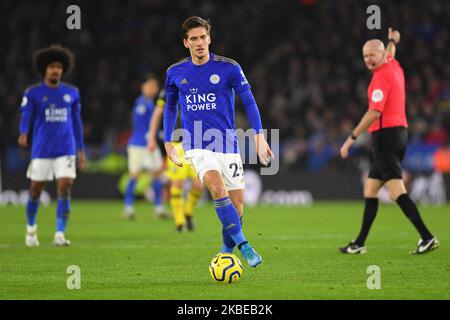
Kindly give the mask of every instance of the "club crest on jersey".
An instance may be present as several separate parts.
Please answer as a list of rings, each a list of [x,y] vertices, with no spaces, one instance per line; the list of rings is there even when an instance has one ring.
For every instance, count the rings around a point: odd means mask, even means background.
[[[216,74],[212,74],[210,77],[210,79],[209,79],[212,84],[216,84],[220,82],[220,76]]]
[[[70,103],[71,99],[71,96],[69,94],[65,94],[63,97],[63,99],[66,103]]]
[[[136,113],[140,115],[142,115],[146,113],[147,109],[145,104],[139,104],[136,109]]]

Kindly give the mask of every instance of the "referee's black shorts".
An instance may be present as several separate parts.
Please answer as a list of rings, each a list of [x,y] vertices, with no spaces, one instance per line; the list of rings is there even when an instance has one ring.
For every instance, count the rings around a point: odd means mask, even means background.
[[[404,127],[393,127],[389,128],[385,128],[372,133],[372,160],[369,174],[369,178],[380,180],[385,182],[392,179],[402,179],[401,161],[403,160],[405,154],[407,143],[407,129]]]

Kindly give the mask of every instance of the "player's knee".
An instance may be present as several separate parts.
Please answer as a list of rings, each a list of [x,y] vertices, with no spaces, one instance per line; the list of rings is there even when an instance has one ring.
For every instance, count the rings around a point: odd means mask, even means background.
[[[64,197],[70,196],[71,190],[73,183],[70,179],[59,184],[58,189],[58,195]]]
[[[201,193],[203,190],[203,185],[200,180],[196,181],[195,179],[192,184],[192,189],[196,191],[197,192]]]
[[[374,198],[378,197],[379,188],[377,188],[372,185],[368,183],[366,183],[364,187],[364,197],[367,198]]]
[[[213,199],[218,199],[223,198],[228,196],[228,193],[226,189],[222,184],[218,183],[214,183],[209,186],[209,190]]]
[[[30,189],[30,198],[33,200],[35,200],[39,198],[43,190],[43,187],[41,186],[36,185],[32,185]]]
[[[388,190],[388,192],[389,196],[392,201],[396,202],[396,201],[401,194],[403,194],[403,192],[395,190]]]

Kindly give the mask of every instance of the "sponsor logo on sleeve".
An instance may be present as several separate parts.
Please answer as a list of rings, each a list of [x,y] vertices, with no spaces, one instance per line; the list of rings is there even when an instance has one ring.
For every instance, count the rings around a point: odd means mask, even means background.
[[[372,102],[376,103],[382,101],[384,97],[382,90],[378,89],[377,89],[372,92],[372,98],[371,96]]]
[[[26,106],[28,102],[28,98],[25,96],[24,96],[21,103],[21,107],[25,107]]]

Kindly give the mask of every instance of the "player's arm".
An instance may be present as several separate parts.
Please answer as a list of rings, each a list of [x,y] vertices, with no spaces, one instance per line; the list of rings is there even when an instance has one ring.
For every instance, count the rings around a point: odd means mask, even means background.
[[[19,134],[18,143],[20,147],[27,147],[28,143],[27,142],[27,137],[33,115],[34,105],[32,100],[28,91],[27,90],[24,94],[21,105],[21,117],[19,127]]]
[[[388,34],[388,38],[389,42],[386,49],[386,55],[389,55],[395,58],[396,50],[396,46],[400,41],[400,37],[401,39],[400,33],[396,30],[391,29],[393,28],[389,28]]]
[[[265,139],[262,128],[262,123],[258,107],[255,100],[250,88],[249,88],[239,93],[239,94],[245,110],[249,121],[252,128],[255,132],[255,141],[257,153],[260,160],[262,164],[267,166],[270,162],[270,159],[275,157],[274,156],[268,144]]]
[[[177,108],[178,98],[178,90],[171,80],[168,73],[166,83],[166,104],[164,108],[163,116],[164,138],[164,146],[167,154],[171,161],[178,166],[181,167],[183,166],[181,162],[178,154],[172,143],[172,135],[174,131],[178,112]]]
[[[250,86],[240,66],[236,64],[233,70],[233,74],[230,83],[232,87],[239,95],[244,106],[248,119],[253,130],[255,130],[255,141],[257,153],[261,163],[266,166],[269,165],[270,161],[274,156],[268,144],[265,139],[262,129],[262,123],[258,107],[251,91]]]
[[[149,134],[147,146],[147,147],[152,153],[157,147],[157,140],[156,138],[158,130],[164,111],[164,107],[165,103],[162,99],[158,99],[150,121]]]
[[[77,152],[77,160],[79,169],[83,171],[86,167],[85,148],[83,134],[83,125],[81,115],[81,106],[79,94],[78,94],[76,99],[74,99],[72,110],[72,118],[74,134]]]
[[[381,116],[381,112],[377,110],[368,110],[362,118],[356,128],[352,132],[343,145],[340,150],[341,156],[344,159],[348,157],[349,150],[356,140],[358,136],[364,132]]]

